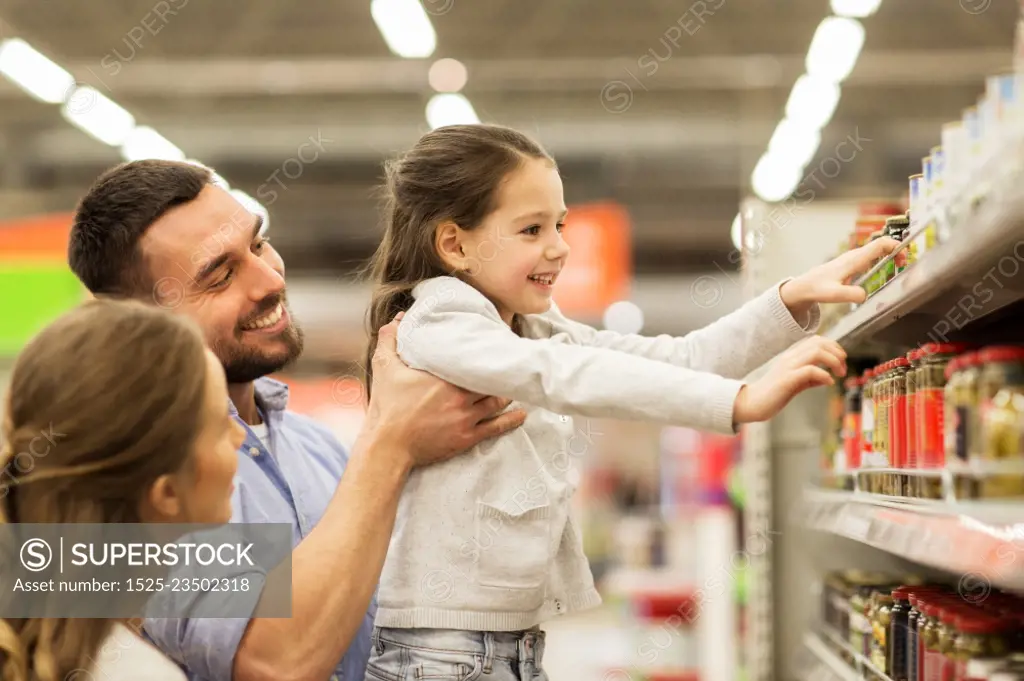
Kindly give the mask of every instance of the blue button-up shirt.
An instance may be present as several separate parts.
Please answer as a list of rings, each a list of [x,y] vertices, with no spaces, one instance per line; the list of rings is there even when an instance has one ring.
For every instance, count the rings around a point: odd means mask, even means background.
[[[288,523],[292,525],[293,547],[306,537],[323,515],[339,483],[348,460],[347,452],[325,426],[307,417],[287,411],[288,387],[268,377],[255,381],[256,399],[266,425],[273,457],[247,425],[247,437],[239,453],[239,462],[232,499],[233,511],[232,522],[253,523]],[[248,619],[162,619],[146,621],[146,631],[152,641],[170,657],[183,666],[193,681],[230,681],[234,658],[247,625]],[[363,681],[371,647],[371,636],[376,606],[375,598],[365,615],[361,626],[335,671],[338,680]],[[238,419],[237,411],[232,404],[231,412]]]

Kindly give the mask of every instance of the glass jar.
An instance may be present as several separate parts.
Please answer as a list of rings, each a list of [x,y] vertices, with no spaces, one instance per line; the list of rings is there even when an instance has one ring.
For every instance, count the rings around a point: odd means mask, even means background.
[[[1004,620],[978,613],[965,612],[960,616],[958,624],[958,633],[954,642],[953,654],[955,679],[970,679],[968,666],[972,661],[989,660],[1004,658],[1009,652],[1006,637],[1010,624]]]
[[[876,369],[867,369],[863,376],[864,382],[861,398],[861,447],[860,468],[863,469],[871,465],[874,455],[874,438],[876,418],[875,419],[874,392]],[[864,474],[858,473],[858,485],[863,489],[867,489],[867,480]]]
[[[898,241],[903,241],[904,237],[909,226],[909,219],[905,214],[891,216],[885,220],[885,231],[886,235]],[[907,269],[909,252],[908,248],[902,248],[887,265],[887,272],[891,272],[888,279],[890,279]]]
[[[956,603],[952,603],[947,607],[942,608],[939,613],[939,623],[937,635],[937,650],[938,656],[934,659],[938,669],[937,681],[951,681],[954,677],[955,664],[954,653],[954,643],[959,632],[957,628],[960,607]]]
[[[971,462],[978,480],[979,498],[1024,498],[1024,450],[1020,447],[1024,436],[1024,347],[1000,346],[983,349],[980,354],[982,369],[979,382],[981,457],[978,463]]]
[[[875,592],[875,606],[872,619],[872,636],[869,659],[875,667],[889,674],[887,650],[889,629],[892,622],[892,610],[894,603],[892,594],[883,592]]]
[[[887,476],[889,483],[889,494],[903,497],[907,484],[907,476],[901,472],[907,468],[907,451],[908,441],[906,378],[910,363],[904,356],[893,360],[889,409],[890,436],[889,441],[889,466],[897,471]]]
[[[945,459],[944,440],[944,412],[945,368],[949,361],[965,348],[960,344],[928,344],[922,347],[921,369],[919,374],[917,403],[919,411],[919,442],[923,467],[933,474],[943,468]],[[922,480],[922,497],[932,499],[942,499],[942,482],[939,476],[924,476]]]
[[[957,413],[954,436],[955,456],[952,462],[952,476],[957,499],[976,499],[978,495],[978,483],[970,466],[971,461],[980,460],[982,455],[979,422],[980,411],[979,384],[982,369],[980,352],[968,352],[957,357],[958,368],[957,377],[958,388],[957,397]],[[947,466],[951,465],[951,461],[947,458]]]
[[[851,377],[845,381],[846,390],[843,420],[843,435],[844,465],[843,472],[857,470],[860,466],[862,447],[861,443],[862,429],[862,406],[863,378],[857,377]]]
[[[879,366],[876,377],[875,399],[874,399],[876,418],[874,455],[871,466],[875,469],[888,467],[889,422],[888,417],[890,377],[891,365],[887,362]],[[871,474],[870,491],[874,493],[883,493],[881,481],[882,474],[875,471]]]
[[[911,608],[908,618],[908,634],[906,652],[908,681],[920,681],[924,678],[923,674],[924,648],[921,637],[923,628],[927,621],[925,610],[930,599],[934,599],[943,592],[942,587],[932,586],[913,587],[910,593],[909,599]]]
[[[869,588],[864,586],[856,586],[850,600],[850,611],[849,642],[852,649],[861,654],[865,649],[867,638],[870,634],[870,624],[867,619],[868,598],[870,594]]]
[[[938,604],[931,602],[926,602],[921,605],[923,617],[919,624],[919,680],[924,681],[930,681],[940,679],[935,674],[938,653],[939,621],[938,615],[939,611]]]
[[[924,677],[924,660],[925,648],[923,638],[924,629],[928,621],[928,617],[926,613],[928,606],[928,599],[934,597],[934,591],[930,590],[914,591],[911,596],[911,614],[908,620],[909,632],[907,652],[908,666],[908,681],[922,681]]]
[[[917,377],[920,366],[920,349],[915,349],[906,354],[909,364],[906,374],[906,413],[905,411],[907,442],[907,452],[906,469],[915,470],[919,467],[919,453],[916,411],[917,389]],[[905,495],[909,497],[919,497],[918,480],[917,475],[908,475]]]
[[[946,385],[944,389],[943,416],[943,443],[944,457],[946,468],[953,471],[955,478],[955,471],[961,464],[958,454],[958,435],[960,428],[960,406],[963,399],[964,374],[962,370],[963,362],[963,356],[957,356],[947,364],[945,371]]]
[[[909,631],[909,618],[911,611],[910,598],[911,594],[910,587],[901,587],[892,591],[893,604],[890,611],[890,620],[889,629],[886,640],[886,663],[884,669],[893,681],[908,681],[908,667],[907,654]]]

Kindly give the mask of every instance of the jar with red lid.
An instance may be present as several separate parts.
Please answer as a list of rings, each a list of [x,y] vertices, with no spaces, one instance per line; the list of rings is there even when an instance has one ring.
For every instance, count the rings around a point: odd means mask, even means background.
[[[864,381],[862,377],[850,377],[843,383],[846,389],[842,433],[845,458],[841,472],[854,471],[860,467],[862,447],[861,443],[862,431],[862,396]]]
[[[946,366],[951,359],[966,349],[966,345],[949,343],[940,344],[930,343],[922,347],[921,369],[919,374],[917,403],[919,412],[919,446],[923,468],[936,472],[943,468],[945,460],[944,398]],[[942,498],[942,486],[941,477],[923,477],[922,494],[924,498],[937,499]]]
[[[1024,450],[1021,446],[1024,435],[1024,347],[1008,346],[996,346],[983,349],[980,354],[982,369],[979,381],[980,414],[979,418],[981,459],[970,461],[977,481],[979,498],[1024,498]]]
[[[873,401],[875,417],[873,452],[869,465],[868,484],[868,491],[875,493],[882,493],[881,474],[877,469],[884,468],[888,466],[888,407],[889,397],[888,393],[890,364],[886,362],[876,367],[873,394]]]
[[[936,675],[939,655],[939,630],[941,625],[939,616],[941,611],[939,604],[934,601],[925,601],[920,604],[919,608],[924,617],[919,627],[919,680],[924,681],[939,681],[940,677]]]
[[[956,665],[954,654],[954,643],[959,633],[958,626],[960,617],[964,610],[963,604],[956,602],[950,602],[939,611],[938,646],[937,651],[939,655],[935,660],[938,673],[935,681],[953,681]]]
[[[889,466],[898,471],[907,469],[908,448],[908,437],[906,379],[910,363],[906,357],[899,357],[892,361],[893,365],[889,407],[890,438],[889,453]],[[903,496],[907,487],[907,476],[900,471],[888,476],[890,484],[889,494]]]
[[[944,445],[946,465],[950,472],[956,499],[972,499],[977,497],[977,485],[969,466],[972,453],[978,442],[978,387],[980,372],[980,355],[976,352],[968,352],[958,356],[948,364],[946,370],[947,384],[944,397],[945,425]]]
[[[972,661],[988,659],[992,660],[1006,657],[1010,651],[1007,638],[1013,627],[1013,622],[979,612],[965,612],[960,614],[957,626],[958,632],[953,645],[952,659],[953,663],[953,679],[968,681],[968,666]]]
[[[874,448],[873,446],[876,420],[873,394],[875,382],[875,367],[864,372],[863,379],[862,397],[861,404],[861,437],[860,441],[861,453],[859,460],[859,467],[864,468],[870,465],[873,458]],[[867,484],[863,475],[859,475],[859,482],[863,488]]]
[[[909,618],[911,611],[910,599],[912,591],[911,587],[899,587],[891,592],[893,603],[890,613],[889,631],[886,640],[886,661],[885,670],[894,681],[908,681],[908,669],[907,650],[909,643]]]
[[[912,470],[919,468],[919,452],[916,411],[917,391],[917,377],[920,367],[921,354],[918,348],[907,353],[909,365],[906,375],[906,413],[907,453],[906,468]],[[907,479],[905,495],[911,497],[919,496],[918,476],[910,475]]]

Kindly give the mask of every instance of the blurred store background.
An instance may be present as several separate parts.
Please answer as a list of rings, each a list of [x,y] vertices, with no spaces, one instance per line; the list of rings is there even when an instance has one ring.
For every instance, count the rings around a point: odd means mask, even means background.
[[[737,308],[749,296],[834,254],[861,215],[906,206],[908,181],[940,138],[940,129],[986,92],[986,77],[1012,69],[1019,5],[1008,0],[742,0],[560,0],[549,2],[498,0],[254,0],[240,4],[196,0],[0,0],[0,291],[0,374],[35,330],[83,297],[64,261],[69,212],[99,172],[125,159],[156,157],[195,160],[215,169],[244,205],[267,216],[272,240],[287,264],[289,299],[308,336],[305,357],[281,377],[292,386],[292,406],[327,422],[348,442],[361,424],[358,358],[364,353],[366,288],[354,275],[379,240],[378,197],[382,161],[437,125],[480,120],[508,125],[532,133],[556,157],[564,179],[573,254],[554,298],[570,315],[594,325],[626,332],[685,334]],[[773,531],[749,524],[751,494],[772,513],[753,478],[771,473],[741,464],[742,438],[711,437],[680,428],[579,420],[579,448],[584,478],[576,509],[585,520],[587,549],[607,602],[601,610],[551,624],[547,663],[552,679],[594,680],[789,678],[789,667],[757,653],[772,643],[749,642],[748,578],[775,548]],[[752,199],[769,217],[739,216]]]

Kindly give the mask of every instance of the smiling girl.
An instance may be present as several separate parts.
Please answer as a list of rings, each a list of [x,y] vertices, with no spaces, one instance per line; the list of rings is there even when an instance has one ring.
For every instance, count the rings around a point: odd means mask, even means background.
[[[546,679],[541,664],[544,636],[537,626],[546,619],[600,604],[577,527],[568,510],[578,477],[568,453],[580,454],[572,416],[643,420],[733,434],[739,424],[770,419],[798,393],[845,375],[845,352],[834,342],[809,335],[819,322],[817,302],[863,301],[864,290],[842,283],[897,245],[883,240],[773,287],[732,314],[685,337],[624,335],[594,329],[563,317],[551,297],[571,252],[561,234],[567,212],[556,162],[537,144],[515,130],[487,125],[442,127],[423,136],[411,151],[388,167],[389,201],[386,232],[372,264],[374,287],[369,323],[373,331],[399,315],[398,348],[402,361],[465,389],[469,401],[481,394],[509,397],[529,414],[523,426],[446,463],[415,471],[406,485],[380,586],[374,645],[366,678],[381,681],[405,679]],[[746,384],[742,378],[779,353],[783,353],[762,379]]]

